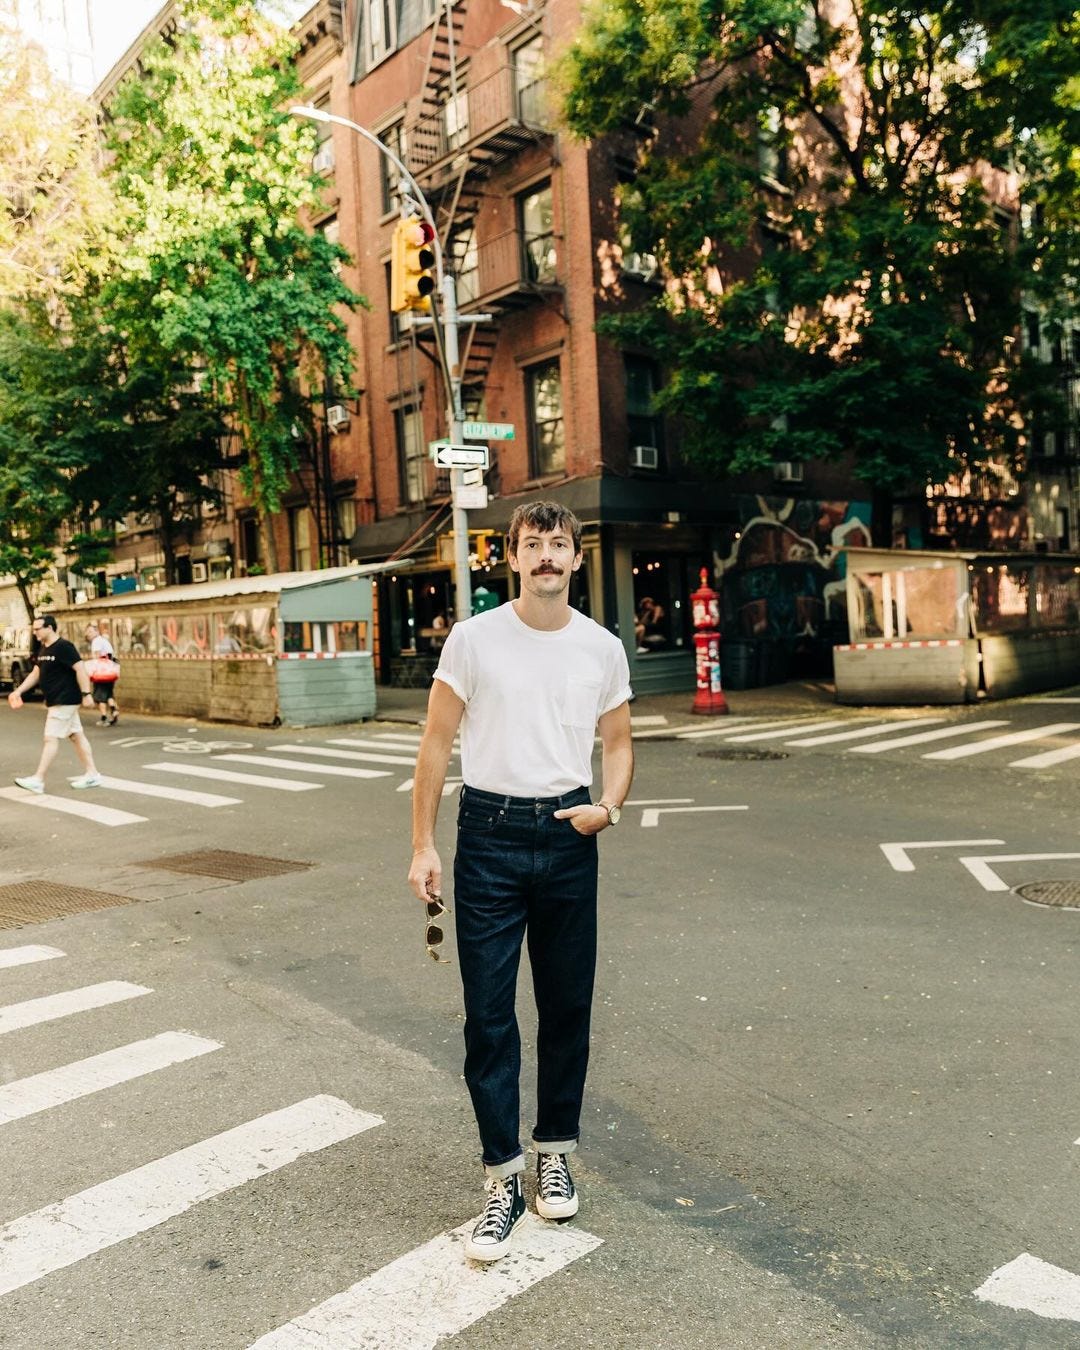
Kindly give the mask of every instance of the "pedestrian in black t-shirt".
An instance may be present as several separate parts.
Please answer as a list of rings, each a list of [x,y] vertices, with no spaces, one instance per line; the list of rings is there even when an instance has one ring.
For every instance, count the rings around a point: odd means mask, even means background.
[[[38,685],[42,688],[48,710],[44,731],[44,745],[37,769],[32,776],[15,777],[16,784],[32,793],[43,794],[45,776],[56,754],[61,739],[70,739],[84,770],[82,775],[69,781],[74,788],[81,789],[99,786],[101,780],[94,763],[91,747],[83,732],[79,714],[79,702],[92,702],[90,680],[77,648],[58,634],[56,620],[51,614],[33,619],[31,632],[40,643],[36,664],[30,673],[8,697],[9,705],[16,710],[23,706],[23,694]]]

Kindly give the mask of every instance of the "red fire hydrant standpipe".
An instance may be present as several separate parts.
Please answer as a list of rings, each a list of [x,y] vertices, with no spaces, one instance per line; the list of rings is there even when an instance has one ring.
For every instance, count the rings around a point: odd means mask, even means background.
[[[721,686],[720,655],[719,594],[707,584],[707,570],[703,567],[700,573],[701,585],[691,596],[696,664],[696,693],[691,712],[695,714],[711,715],[728,714],[729,708]]]

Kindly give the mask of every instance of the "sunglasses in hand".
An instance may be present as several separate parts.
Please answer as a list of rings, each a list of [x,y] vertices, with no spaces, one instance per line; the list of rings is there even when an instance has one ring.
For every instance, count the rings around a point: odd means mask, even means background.
[[[440,955],[438,950],[444,939],[444,932],[442,927],[433,921],[450,912],[449,908],[444,904],[440,896],[430,897],[426,902],[426,915],[427,919],[426,936],[426,947],[427,953],[436,963],[449,964],[448,960]]]

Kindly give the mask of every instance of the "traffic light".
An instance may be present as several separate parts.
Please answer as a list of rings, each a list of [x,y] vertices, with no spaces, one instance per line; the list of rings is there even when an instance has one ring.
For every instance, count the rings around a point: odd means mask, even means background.
[[[395,313],[406,311],[429,311],[431,307],[430,296],[435,288],[435,279],[432,273],[436,260],[434,245],[434,230],[430,224],[416,216],[397,221],[393,232],[391,263],[391,310]]]

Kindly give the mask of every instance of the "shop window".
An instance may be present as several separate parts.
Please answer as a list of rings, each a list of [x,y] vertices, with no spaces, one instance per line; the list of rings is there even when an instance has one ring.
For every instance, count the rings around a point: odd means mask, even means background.
[[[283,641],[282,650],[286,653],[329,654],[363,652],[367,650],[367,634],[368,626],[366,621],[349,620],[345,621],[286,621],[283,625]]]
[[[560,365],[556,359],[530,368],[526,372],[526,387],[533,476],[545,476],[565,471],[565,436]]]
[[[553,199],[550,181],[518,198],[519,224],[524,255],[525,280],[539,284],[553,284],[556,280],[556,263],[557,257],[553,221]]]
[[[632,556],[632,569],[635,616],[635,643],[637,654],[642,657],[662,652],[676,651],[687,647],[691,641],[692,620],[689,596],[696,585],[701,563],[698,558],[682,554],[635,552]]]
[[[289,527],[291,568],[295,571],[303,571],[310,570],[312,566],[312,517],[310,509],[305,506],[289,508],[288,515]]]
[[[854,571],[855,612],[848,615],[852,641],[874,639],[948,639],[965,636],[965,618],[960,586],[960,574],[953,568],[909,568],[894,572]]]
[[[427,457],[423,437],[422,413],[417,408],[397,409],[395,415],[401,500],[405,503],[423,502],[426,495],[426,475]]]
[[[205,614],[170,614],[162,616],[159,621],[160,633],[160,653],[161,657],[196,658],[208,657],[210,653],[210,615]]]
[[[272,611],[268,606],[215,612],[213,616],[214,640],[214,651],[216,655],[264,654],[274,651],[274,636],[272,626]]]

